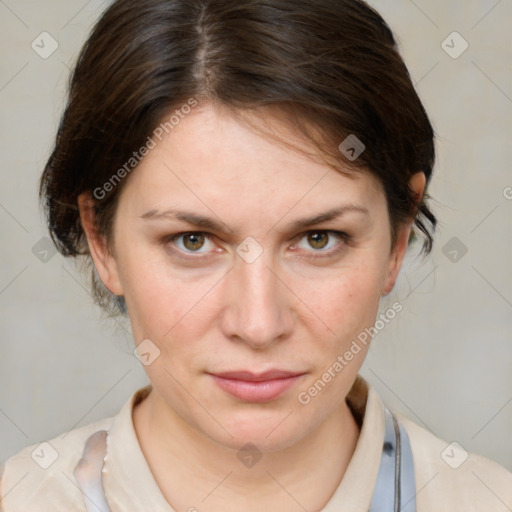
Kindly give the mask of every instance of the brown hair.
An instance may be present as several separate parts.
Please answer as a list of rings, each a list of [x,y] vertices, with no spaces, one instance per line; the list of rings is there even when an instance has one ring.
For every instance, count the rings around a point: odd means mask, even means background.
[[[92,263],[80,220],[77,198],[84,191],[94,192],[97,230],[109,240],[119,195],[126,180],[118,179],[111,187],[113,177],[124,178],[137,163],[134,152],[145,145],[162,121],[170,118],[173,109],[199,101],[215,101],[239,112],[271,107],[281,112],[330,159],[354,170],[371,173],[381,182],[387,198],[393,245],[397,228],[401,222],[413,219],[416,226],[424,235],[423,252],[431,252],[436,221],[426,202],[426,192],[418,204],[408,185],[411,175],[421,170],[430,182],[435,155],[433,130],[388,26],[377,12],[360,0],[116,0],[106,11],[97,23],[81,52],[70,81],[68,102],[59,127],[55,145],[41,177],[40,190],[52,239],[64,256],[87,255],[86,261],[92,266],[92,286],[96,301],[106,309],[124,311],[124,298],[112,296],[99,280]],[[357,159],[348,158],[341,149],[348,135],[363,143],[365,148]]]

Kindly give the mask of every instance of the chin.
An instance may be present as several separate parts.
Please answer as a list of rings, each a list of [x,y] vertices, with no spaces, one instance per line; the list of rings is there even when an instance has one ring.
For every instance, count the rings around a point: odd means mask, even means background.
[[[299,441],[305,434],[305,425],[303,421],[298,424],[296,413],[289,414],[294,409],[289,406],[272,410],[264,410],[242,411],[229,415],[225,415],[223,420],[219,416],[219,422],[226,430],[216,429],[214,433],[209,430],[213,435],[210,436],[216,443],[238,450],[249,442],[254,445],[262,452],[272,452],[285,449]]]

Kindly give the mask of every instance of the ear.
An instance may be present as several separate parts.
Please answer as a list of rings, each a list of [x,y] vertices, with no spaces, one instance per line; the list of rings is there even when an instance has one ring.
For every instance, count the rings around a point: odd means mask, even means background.
[[[388,270],[381,294],[383,296],[387,295],[393,290],[407,249],[413,221],[413,218],[408,222],[402,223],[397,230],[396,243],[390,255]],[[409,182],[409,186],[414,193],[416,200],[416,208],[421,201],[425,188],[426,180],[424,172],[418,172],[413,175]]]
[[[87,239],[90,253],[99,276],[104,285],[115,295],[123,295],[123,292],[119,276],[117,263],[114,256],[107,245],[105,237],[97,232],[95,221],[94,202],[89,192],[85,192],[78,196],[78,203],[81,223]]]

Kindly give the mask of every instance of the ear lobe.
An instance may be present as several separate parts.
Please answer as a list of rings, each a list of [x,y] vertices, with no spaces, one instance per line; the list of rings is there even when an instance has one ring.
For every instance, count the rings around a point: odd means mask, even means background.
[[[95,221],[94,201],[89,193],[85,192],[78,196],[78,203],[81,223],[88,242],[89,250],[100,279],[107,288],[112,293],[116,295],[123,295],[123,292],[120,280],[116,261],[114,256],[108,247],[104,236],[97,232]]]
[[[400,226],[398,231],[395,246],[390,256],[388,271],[381,293],[382,296],[389,294],[393,290],[407,249],[412,226],[414,220],[412,218],[411,221]],[[415,197],[416,206],[415,213],[422,199],[426,183],[426,178],[424,172],[417,172],[410,178],[409,186]]]
[[[394,288],[408,245],[409,238],[411,231],[412,223],[407,223],[400,226],[397,236],[395,246],[390,256],[387,275],[381,292],[381,296],[388,295]]]

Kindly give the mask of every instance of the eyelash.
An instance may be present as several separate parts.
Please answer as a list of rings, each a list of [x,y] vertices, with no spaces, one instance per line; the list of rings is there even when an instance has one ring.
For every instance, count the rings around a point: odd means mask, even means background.
[[[297,243],[310,234],[315,233],[326,233],[340,238],[342,240],[335,247],[327,250],[317,250],[311,249],[312,255],[307,257],[314,259],[329,257],[335,256],[342,251],[345,245],[351,241],[351,236],[344,232],[333,230],[309,230],[297,236],[295,239]],[[178,239],[186,235],[203,235],[206,239],[211,240],[213,236],[209,233],[200,231],[187,231],[168,236],[163,241],[164,245],[173,244]],[[202,253],[198,253],[195,256],[193,251],[186,252],[180,249],[175,249],[179,254],[185,258],[199,258],[199,255],[206,256]]]

